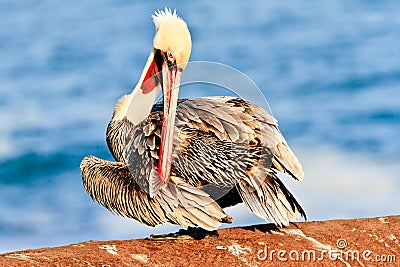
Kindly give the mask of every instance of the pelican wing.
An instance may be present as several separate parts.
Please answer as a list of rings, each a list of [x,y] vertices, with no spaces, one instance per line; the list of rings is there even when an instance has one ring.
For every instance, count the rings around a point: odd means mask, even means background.
[[[206,193],[199,189],[184,186],[180,186],[170,183],[165,186],[161,187],[156,196],[152,198],[149,195],[132,177],[130,169],[123,162],[114,162],[103,160],[93,156],[90,156],[83,159],[81,166],[82,178],[85,189],[94,200],[114,213],[135,219],[144,224],[151,226],[167,223],[167,222],[185,226],[199,226],[208,230],[214,230],[218,228],[222,222],[230,222],[231,218],[226,214],[222,210],[214,200],[209,197]]]
[[[278,128],[277,121],[263,109],[242,99],[227,97],[214,97],[210,98],[188,99],[180,102],[177,111],[177,132],[176,138],[179,145],[174,152],[174,167],[179,173],[181,177],[188,177],[186,181],[193,184],[202,184],[207,192],[208,184],[222,188],[223,192],[235,188],[248,209],[265,220],[271,219],[278,225],[286,225],[300,215],[307,217],[300,205],[276,175],[276,170],[288,173],[297,179],[301,179],[303,175],[301,166],[295,155],[290,149]],[[222,194],[213,195],[213,199],[223,198]]]
[[[177,111],[177,127],[181,128],[186,125],[189,128],[195,129],[214,134],[219,140],[242,144],[246,144],[252,146],[260,146],[271,151],[273,155],[272,161],[273,167],[279,171],[288,173],[294,178],[298,180],[302,179],[304,174],[300,163],[297,158],[288,145],[278,127],[277,120],[264,110],[256,105],[239,98],[229,97],[208,97],[183,100],[179,103]]]

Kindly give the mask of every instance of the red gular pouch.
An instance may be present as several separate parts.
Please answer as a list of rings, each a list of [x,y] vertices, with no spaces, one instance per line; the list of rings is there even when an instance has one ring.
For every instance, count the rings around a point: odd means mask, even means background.
[[[147,94],[151,92],[153,89],[157,87],[157,86],[160,82],[161,78],[158,66],[157,65],[155,60],[153,59],[147,71],[142,84],[141,86],[142,92],[143,94]]]

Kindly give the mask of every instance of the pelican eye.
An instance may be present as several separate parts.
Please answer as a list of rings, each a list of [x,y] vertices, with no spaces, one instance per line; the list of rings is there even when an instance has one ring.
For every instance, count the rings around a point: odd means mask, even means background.
[[[167,53],[168,60],[173,61],[174,61],[175,57],[174,59],[174,55],[172,51],[170,50],[168,50]]]

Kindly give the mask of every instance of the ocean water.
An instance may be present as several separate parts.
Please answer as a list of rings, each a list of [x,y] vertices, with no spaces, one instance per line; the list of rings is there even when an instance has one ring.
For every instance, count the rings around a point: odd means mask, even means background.
[[[282,174],[283,180],[305,208],[310,220],[366,217],[399,214],[400,192],[400,33],[400,1],[292,1],[285,3],[259,1],[248,3],[225,1],[204,1],[196,3],[170,1],[167,6],[176,9],[187,22],[192,33],[193,47],[191,59],[219,62],[234,67],[247,75],[259,86],[269,103],[283,133],[303,164],[306,178],[299,183]],[[61,245],[93,239],[128,239],[176,230],[180,227],[168,225],[151,228],[112,214],[92,201],[83,189],[79,168],[80,159],[90,154],[107,159],[112,159],[105,142],[105,131],[117,99],[133,89],[151,49],[154,30],[150,15],[154,10],[164,8],[164,4],[149,2],[84,0],[75,3],[45,0],[38,1],[28,0],[20,1],[2,0],[0,7],[0,252],[37,247]],[[234,217],[234,225],[245,225],[262,222],[240,205],[227,211]],[[192,96],[189,87],[181,89],[181,96]],[[213,94],[210,89],[205,89],[204,95]]]

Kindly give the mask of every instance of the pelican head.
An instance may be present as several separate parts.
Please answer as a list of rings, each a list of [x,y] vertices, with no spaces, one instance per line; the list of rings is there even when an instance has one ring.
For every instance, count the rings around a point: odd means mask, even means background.
[[[185,68],[188,62],[191,51],[191,36],[185,21],[179,17],[175,10],[173,12],[167,8],[164,10],[158,10],[152,16],[156,31],[153,43],[154,47],[142,75],[140,82],[141,95],[154,94],[155,89],[160,85],[163,92],[164,104],[161,142],[158,169],[158,173],[162,182],[170,178],[174,126],[179,89],[182,72]]]
[[[174,59],[179,67],[183,69],[185,68],[190,56],[191,52],[191,36],[185,21],[179,17],[175,9],[173,13],[170,9],[166,9],[163,11],[157,11],[152,17],[156,28],[156,32],[153,43],[155,48],[165,55],[167,59],[171,60]]]
[[[164,182],[170,178],[170,174],[172,157],[172,150],[174,126],[179,89],[182,71],[187,66],[191,51],[191,35],[185,22],[177,14],[175,9],[172,13],[170,9],[165,8],[164,11],[158,11],[152,16],[156,29],[156,33],[154,39],[155,59],[157,65],[157,58],[161,54],[162,62],[161,66],[162,72],[162,87],[164,98],[163,120],[162,129],[160,152],[158,168],[158,172],[161,182]],[[158,65],[161,63],[159,59]]]

